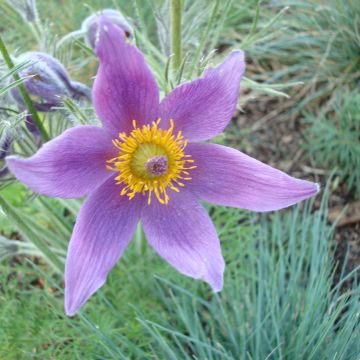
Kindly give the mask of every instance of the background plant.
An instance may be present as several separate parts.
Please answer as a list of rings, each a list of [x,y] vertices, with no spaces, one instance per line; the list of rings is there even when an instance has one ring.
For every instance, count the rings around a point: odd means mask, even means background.
[[[360,116],[359,112],[360,104],[360,94],[356,91],[351,92],[343,91],[345,92],[335,94],[333,98],[333,104],[326,113],[321,113],[317,115],[309,113],[306,119],[311,125],[307,133],[309,137],[307,143],[307,147],[309,151],[319,165],[337,169],[340,177],[346,185],[348,191],[354,188],[359,198],[360,194]]]

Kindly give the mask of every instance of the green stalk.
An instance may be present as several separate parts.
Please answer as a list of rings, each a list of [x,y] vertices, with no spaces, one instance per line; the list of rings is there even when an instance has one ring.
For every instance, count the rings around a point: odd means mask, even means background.
[[[19,83],[18,87],[21,95],[36,125],[37,126],[44,141],[48,141],[50,139],[42,123],[34,106],[30,97],[27,92],[23,83]],[[12,61],[0,35],[0,51],[7,66],[10,70],[15,67]],[[15,81],[20,81],[20,76],[16,72],[12,75]]]
[[[32,243],[44,256],[53,266],[57,270],[60,272],[63,272],[64,265],[62,261],[56,253],[49,246],[45,239],[39,236],[39,229],[35,228],[33,223],[31,223],[28,216],[24,215],[17,209],[12,206],[5,198],[0,195],[0,206],[3,211],[6,215],[9,220],[10,220],[11,224],[15,226],[22,236]]]
[[[218,13],[221,0],[217,0],[214,5],[212,10],[211,15],[206,28],[202,35],[200,42],[200,44],[197,48],[195,55],[191,64],[191,68],[190,72],[191,76],[193,72],[195,68],[195,67],[199,61],[201,54],[204,50],[207,39],[211,29],[213,26],[216,19],[216,17]]]
[[[143,255],[146,249],[145,244],[146,246],[146,240],[144,232],[140,223],[138,223],[135,234],[135,242],[138,255]]]
[[[181,0],[171,0],[171,50],[173,57],[173,69],[177,71],[180,68],[182,60],[182,49],[181,42],[182,38],[181,29],[181,19],[182,13],[181,4]]]

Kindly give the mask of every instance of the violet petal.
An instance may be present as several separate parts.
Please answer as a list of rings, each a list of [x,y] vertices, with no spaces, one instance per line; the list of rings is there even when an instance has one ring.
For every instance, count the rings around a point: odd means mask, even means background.
[[[180,272],[188,276],[198,279],[202,279],[211,285],[214,291],[221,291],[223,282],[224,262],[221,252],[219,240],[214,226],[209,216],[206,211],[197,201],[193,195],[182,189],[180,193],[171,192],[170,196],[170,200],[167,205],[163,205],[156,201],[143,207],[142,218],[142,222],[145,234],[150,245],[154,248],[156,252]]]
[[[121,188],[116,184],[113,176],[91,194],[82,207],[78,216],[69,245],[65,269],[65,313],[70,316],[74,315],[93,293],[97,291],[105,282],[108,274],[123,253],[131,239],[140,215],[143,197],[136,197],[130,201],[127,197],[120,195]]]
[[[106,170],[106,161],[116,156],[116,150],[112,143],[108,133],[104,130],[95,126],[78,126],[67,130],[61,135],[42,146],[38,152],[30,158],[24,159],[14,156],[7,157],[6,160],[8,166],[12,173],[22,182],[35,192],[52,197],[75,198],[83,196],[91,192],[105,181],[108,177],[112,175],[112,171]]]
[[[150,123],[156,119],[158,115],[159,97],[159,92],[156,81],[144,59],[142,53],[133,45],[128,42],[123,31],[104,16],[99,18],[99,39],[96,48],[96,52],[100,60],[100,63],[93,89],[93,101],[96,112],[103,124],[110,130],[113,135],[117,137],[118,133],[123,131],[128,132],[132,130],[132,121],[135,120],[138,126],[143,124]]]
[[[222,64],[206,71],[204,77],[184,84],[174,89],[160,104],[160,114],[162,121],[162,127],[166,128],[169,127],[169,120],[173,118],[175,125],[175,131],[183,130],[183,136],[191,141],[200,141],[209,139],[217,135],[222,132],[229,122],[236,108],[240,90],[240,81],[245,70],[244,52],[240,51],[233,51],[225,60]]]
[[[191,154],[197,168],[192,170],[191,174],[192,178],[187,184],[191,190],[200,198],[212,203],[257,211],[269,211],[284,208],[306,199],[316,194],[320,188],[317,184],[307,181],[294,178],[277,169],[271,167],[232,148],[213,144],[189,144],[186,151]]]

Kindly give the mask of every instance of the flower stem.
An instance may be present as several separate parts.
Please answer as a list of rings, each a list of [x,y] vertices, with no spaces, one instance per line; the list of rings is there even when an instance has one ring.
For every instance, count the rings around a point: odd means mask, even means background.
[[[40,119],[36,110],[28,93],[27,92],[23,83],[18,85],[19,91],[28,109],[31,114],[33,119],[41,134],[44,141],[48,141],[50,139]],[[10,71],[14,66],[9,54],[3,41],[0,35],[0,51],[7,66]],[[15,81],[19,81],[20,77],[16,71],[13,75]]]
[[[135,234],[135,238],[136,248],[138,255],[143,255],[145,251],[145,236],[144,232],[140,223],[138,223],[137,228]]]
[[[171,0],[171,49],[173,57],[173,62],[172,62],[174,70],[178,70],[180,67],[182,59],[182,47],[181,42],[182,38],[181,29],[181,19],[182,13],[181,4],[181,0]]]

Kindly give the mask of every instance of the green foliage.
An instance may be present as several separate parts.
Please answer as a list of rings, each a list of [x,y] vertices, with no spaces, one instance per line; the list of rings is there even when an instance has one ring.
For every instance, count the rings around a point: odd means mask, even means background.
[[[288,214],[276,214],[270,221],[263,216],[260,226],[252,227],[252,235],[242,242],[232,235],[221,237],[228,250],[233,252],[233,259],[228,264],[224,290],[218,295],[210,297],[202,297],[184,287],[171,283],[164,279],[160,279],[159,286],[162,302],[171,316],[160,322],[152,322],[139,313],[139,319],[154,339],[153,350],[160,358],[173,359],[302,359],[355,359],[360,350],[359,344],[357,298],[360,293],[360,287],[355,284],[353,290],[340,294],[342,280],[333,288],[333,265],[329,242],[332,230],[326,225],[325,206],[324,202],[320,211],[313,213],[308,202],[303,211],[297,208]]]
[[[13,264],[6,262],[0,265],[0,317],[2,325],[0,329],[0,356],[9,359],[33,357],[41,359],[53,357],[57,359],[81,358],[92,359],[147,359],[151,358],[172,359],[325,359],[354,360],[359,351],[358,308],[359,286],[356,282],[356,270],[348,274],[342,273],[338,283],[334,283],[334,267],[331,248],[332,229],[326,223],[326,201],[316,212],[308,202],[303,209],[298,207],[289,212],[279,213],[271,218],[264,215],[258,223],[246,213],[235,209],[209,208],[220,235],[227,264],[224,289],[220,295],[212,294],[207,285],[180,275],[162,260],[148,247],[141,251],[133,242],[122,259],[112,272],[105,286],[92,298],[76,318],[67,318],[63,313],[63,291],[58,279],[48,272],[44,265],[35,265],[32,259]],[[344,290],[343,283],[353,279],[353,289]]]
[[[23,206],[25,201],[26,192],[25,188],[22,184],[18,183],[12,183],[1,191],[1,194],[7,201],[16,206]],[[0,208],[0,228],[3,235],[10,236],[13,230],[13,226],[12,225],[7,218],[1,207]]]
[[[331,169],[337,169],[341,179],[345,182],[347,189],[355,188],[358,198],[360,195],[360,116],[359,112],[360,104],[360,94],[356,91],[351,92],[345,91],[334,94],[333,99],[333,105],[324,113],[318,115],[312,114],[307,115],[306,120],[312,125],[307,132],[307,140],[306,147],[314,158],[319,166],[324,166]]]
[[[249,2],[247,11],[243,11],[243,2],[234,2],[230,13],[230,17],[222,34],[221,40],[232,45],[240,41],[244,44],[259,73],[253,79],[264,81],[286,82],[290,80],[296,82],[303,81],[304,85],[294,93],[292,101],[294,105],[291,111],[296,112],[302,109],[309,104],[317,106],[329,96],[336,89],[345,86],[356,88],[360,79],[360,37],[359,33],[360,23],[360,2],[344,0],[308,0],[304,1],[292,0],[281,0],[268,3],[262,2],[258,17],[254,5],[255,1]],[[246,37],[251,21],[258,18],[256,25],[257,30],[248,44]],[[278,14],[277,21],[273,21],[274,13]]]

